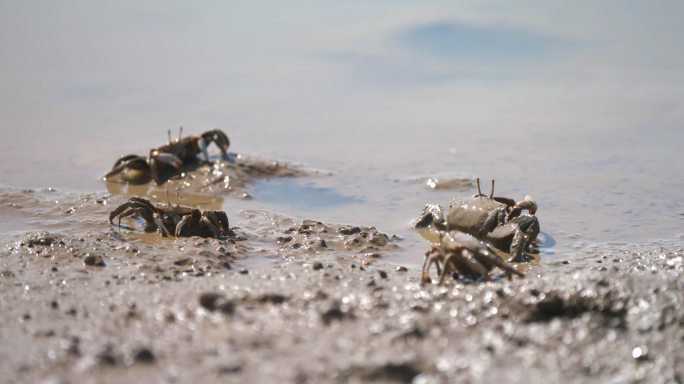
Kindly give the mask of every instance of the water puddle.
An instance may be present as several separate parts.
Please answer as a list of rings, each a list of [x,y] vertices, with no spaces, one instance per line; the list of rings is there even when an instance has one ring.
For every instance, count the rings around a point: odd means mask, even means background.
[[[257,200],[304,212],[312,212],[326,209],[339,208],[348,205],[364,202],[357,197],[344,195],[339,193],[332,188],[316,186],[313,182],[284,178],[286,179],[268,179],[257,181],[251,190],[252,196]]]

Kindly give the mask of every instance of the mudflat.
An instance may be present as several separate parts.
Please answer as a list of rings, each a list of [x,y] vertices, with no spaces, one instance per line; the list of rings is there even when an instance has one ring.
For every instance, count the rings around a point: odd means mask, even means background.
[[[609,381],[676,382],[684,379],[683,247],[676,241],[641,245],[595,244],[572,257],[529,267],[526,278],[500,279],[485,283],[451,281],[445,286],[421,285],[419,266],[391,263],[393,253],[401,248],[402,239],[370,227],[298,219],[262,210],[246,210],[231,216],[235,235],[223,239],[171,238],[113,227],[105,220],[111,207],[125,200],[123,195],[62,193],[50,190],[4,190],[1,195],[3,213],[20,221],[39,217],[48,230],[0,237],[1,322],[0,375],[9,382],[228,382],[487,382],[600,382]]]

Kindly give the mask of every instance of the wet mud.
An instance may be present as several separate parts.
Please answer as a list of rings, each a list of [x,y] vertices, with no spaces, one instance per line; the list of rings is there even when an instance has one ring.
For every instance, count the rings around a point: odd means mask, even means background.
[[[198,162],[185,164],[181,173],[158,185],[153,182],[141,185],[134,185],[116,182],[106,182],[107,190],[114,195],[124,193],[140,195],[146,195],[163,191],[181,191],[185,194],[228,195],[250,198],[248,187],[258,180],[281,177],[292,177],[313,176],[319,172],[312,170],[308,170],[301,166],[293,164],[254,157],[242,154],[228,153],[228,159],[215,158],[209,163]]]
[[[395,382],[399,383],[496,382],[676,382],[684,380],[684,293],[684,248],[680,242],[589,245],[576,250],[571,258],[555,257],[529,267],[526,278],[482,283],[450,280],[446,286],[420,285],[419,254],[414,265],[396,265],[391,256],[402,247],[402,240],[377,228],[300,219],[261,210],[229,213],[234,233],[222,239],[172,238],[110,226],[105,217],[114,205],[124,201],[126,196],[4,189],[0,195],[1,214],[42,230],[23,233],[20,225],[0,239],[0,317],[0,375],[11,382],[120,382],[124,381],[237,382]]]

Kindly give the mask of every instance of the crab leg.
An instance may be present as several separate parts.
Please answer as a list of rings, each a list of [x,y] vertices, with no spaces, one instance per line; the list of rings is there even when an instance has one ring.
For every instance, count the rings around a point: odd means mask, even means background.
[[[229,232],[229,223],[227,215],[224,211],[205,211],[204,216],[208,218],[214,225],[224,232]]]
[[[518,223],[518,229],[516,230],[510,246],[510,252],[513,257],[513,261],[523,261],[525,252],[532,241],[536,240],[540,230],[538,221],[535,216],[521,216],[515,219]]]
[[[181,237],[183,228],[188,224],[192,217],[192,215],[187,215],[180,220],[176,226],[175,233],[175,237]]]
[[[145,158],[138,155],[133,154],[129,154],[121,157],[114,163],[112,171],[113,171],[122,164],[127,163],[133,160],[139,160],[146,161],[146,159]]]
[[[166,226],[158,213],[154,213],[154,219],[156,224],[159,229],[162,236],[163,237],[173,236],[173,234]]]
[[[207,217],[207,216],[203,215],[200,219],[200,223],[207,227],[212,233],[216,239],[217,237],[218,239],[220,232],[218,226],[213,223],[212,220]]]
[[[120,221],[121,217],[126,217],[136,213],[140,215],[145,221],[149,223],[153,223],[151,214],[154,210],[150,211],[150,207],[147,205],[138,201],[135,201],[131,199],[118,207],[110,213],[109,219],[111,224],[113,224],[113,219],[118,216]],[[129,208],[131,213],[125,212],[129,210]]]
[[[175,155],[170,153],[162,153],[155,151],[152,152],[149,160],[152,177],[159,186],[169,178],[161,174],[164,172],[168,173],[168,167],[172,168],[172,175],[178,174],[182,167],[183,163],[181,159]]]
[[[433,247],[427,251],[425,255],[425,259],[422,270],[421,283],[422,284],[430,283],[429,270],[433,263],[436,265],[438,277],[441,274],[440,261],[442,258],[442,252],[437,249],[437,248]]]
[[[136,215],[142,218],[145,222],[147,228],[153,227],[155,223],[152,215],[149,211],[142,207],[131,207],[130,209],[124,212],[118,216],[118,226],[121,227],[121,220],[126,217]]]
[[[498,202],[506,205],[509,207],[514,207],[516,204],[515,200],[505,197],[500,197],[496,196],[492,198]]]
[[[429,264],[430,256],[430,250],[428,250],[425,255],[424,264],[423,262],[421,277],[421,284],[425,284],[429,282],[430,281],[429,276],[428,269],[431,262]]]
[[[442,285],[446,276],[447,272],[451,269],[450,267],[450,263],[452,259],[455,255],[450,253],[444,260],[444,268],[439,276],[439,285]]]
[[[199,210],[195,209],[190,212],[182,216],[181,220],[176,223],[174,233],[177,238],[184,235],[183,231],[186,227],[189,227],[191,232],[195,228],[197,228],[200,221],[201,214]]]
[[[126,155],[117,160],[111,170],[104,176],[104,180],[108,181],[132,183],[139,184],[143,184],[148,182],[150,178],[150,167],[146,158],[135,155]],[[118,175],[118,181],[116,177],[113,177]]]
[[[482,264],[487,265],[490,270],[494,267],[497,267],[504,271],[509,277],[513,274],[523,277],[526,275],[518,271],[499,258],[496,254],[494,254],[489,251],[483,252],[478,252],[474,254],[475,259],[479,261]]]

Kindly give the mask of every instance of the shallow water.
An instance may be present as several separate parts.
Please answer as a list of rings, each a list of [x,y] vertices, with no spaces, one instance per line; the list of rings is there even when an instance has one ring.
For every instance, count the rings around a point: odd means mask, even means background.
[[[0,131],[0,185],[9,188],[55,188],[61,193],[99,193],[107,190],[100,178],[120,154],[143,153],[166,140],[166,131],[183,125],[189,134],[220,126],[231,137],[232,151],[292,162],[333,175],[261,182],[251,187],[252,201],[226,195],[219,202],[240,225],[238,210],[265,209],[295,217],[374,226],[404,238],[396,260],[418,263],[425,243],[408,227],[424,204],[473,194],[473,186],[446,190],[428,188],[429,177],[497,179],[497,193],[517,198],[530,194],[537,199],[542,230],[556,245],[540,249],[546,258],[566,257],[574,248],[613,241],[635,243],[684,238],[684,162],[679,152],[684,142],[684,55],[679,38],[684,31],[678,17],[684,9],[678,2],[639,5],[620,3],[522,5],[514,9],[503,3],[453,5],[437,2],[430,5],[388,3],[371,5],[303,2],[295,6],[265,2],[195,6],[167,2],[101,4],[75,2],[70,4],[4,3],[0,7],[0,83]],[[2,233],[43,226],[39,219],[28,219],[0,209]]]

